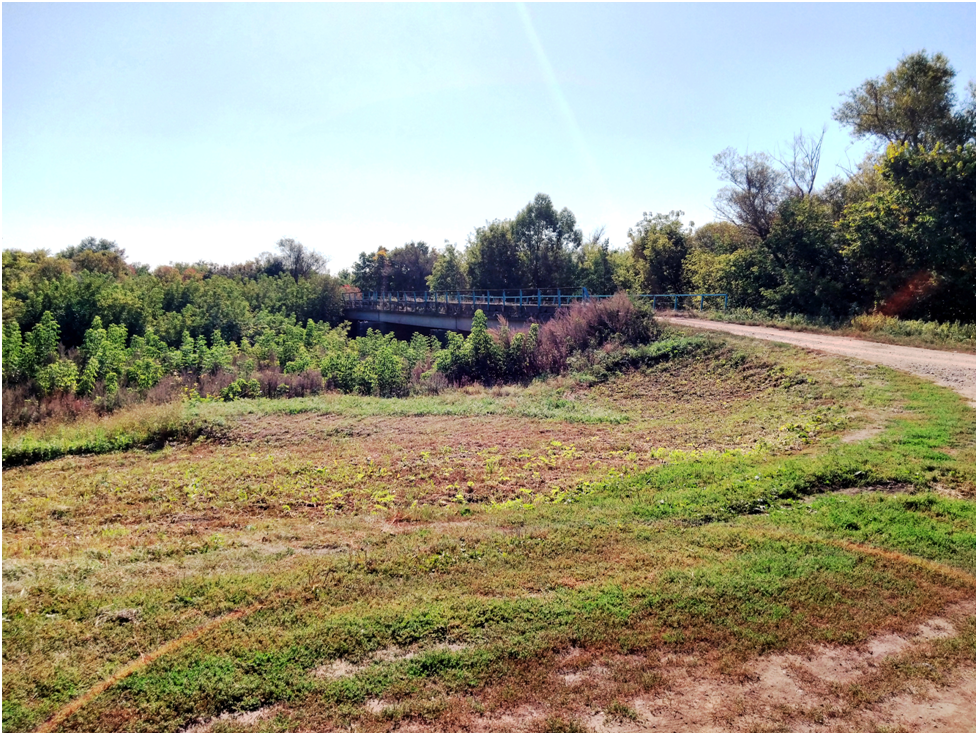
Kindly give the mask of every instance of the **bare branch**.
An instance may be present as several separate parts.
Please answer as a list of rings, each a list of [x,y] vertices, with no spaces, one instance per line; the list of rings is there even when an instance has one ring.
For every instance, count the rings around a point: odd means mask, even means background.
[[[782,154],[779,150],[775,157],[784,169],[794,186],[796,196],[802,197],[810,195],[814,189],[816,179],[819,167],[821,152],[827,126],[823,126],[821,133],[817,138],[814,134],[807,135],[802,131],[795,135],[788,154]]]
[[[749,230],[762,239],[766,238],[773,224],[777,209],[785,194],[785,174],[773,167],[771,158],[767,153],[740,154],[733,148],[728,148],[714,157],[714,168],[720,179],[730,184],[719,191],[714,200],[715,211],[723,218]]]

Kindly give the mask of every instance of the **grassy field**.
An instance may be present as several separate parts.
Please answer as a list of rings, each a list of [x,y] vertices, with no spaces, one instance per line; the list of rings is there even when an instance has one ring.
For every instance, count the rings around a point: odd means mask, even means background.
[[[697,666],[718,681],[740,681],[758,656],[803,653],[818,645],[859,645],[882,633],[903,633],[975,594],[975,413],[958,395],[902,374],[777,346],[710,337],[682,356],[604,380],[571,376],[519,387],[469,388],[421,398],[367,399],[336,395],[289,401],[262,400],[142,408],[106,421],[3,435],[3,729],[140,730],[575,730],[640,721],[636,701],[677,688],[676,665]],[[836,693],[832,711],[785,712],[766,726],[787,728],[865,708],[919,682],[939,683],[975,658],[974,616],[964,616],[955,632],[908,660],[897,657]]]

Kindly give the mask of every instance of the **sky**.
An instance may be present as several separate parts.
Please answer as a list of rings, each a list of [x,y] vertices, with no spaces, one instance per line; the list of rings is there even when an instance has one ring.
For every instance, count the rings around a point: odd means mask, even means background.
[[[711,163],[722,149],[777,152],[798,132],[826,131],[819,185],[861,160],[868,148],[831,119],[842,94],[894,67],[902,56],[922,50],[945,53],[957,73],[959,99],[975,75],[975,3],[763,4],[60,4],[2,4],[2,248],[60,250],[89,236],[117,241],[131,260],[155,266],[172,262],[244,262],[290,236],[328,257],[333,272],[351,265],[359,253],[421,240],[440,249],[446,241],[462,245],[486,221],[513,217],[540,191],[573,212],[586,236],[601,226],[615,248],[626,247],[628,231],[647,213],[679,211],[697,226],[716,219],[711,202],[721,185]]]

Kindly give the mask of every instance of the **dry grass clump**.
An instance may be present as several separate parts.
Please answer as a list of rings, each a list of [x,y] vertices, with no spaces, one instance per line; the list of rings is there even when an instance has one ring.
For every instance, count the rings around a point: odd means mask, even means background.
[[[97,453],[126,450],[137,446],[161,445],[169,441],[192,441],[206,429],[205,422],[186,416],[181,402],[158,405],[138,403],[107,416],[98,416],[93,410],[82,413],[78,419],[66,424],[61,417],[55,417],[25,429],[5,429],[3,436],[3,462],[6,467],[32,463],[66,455]]]
[[[610,298],[575,305],[571,308],[559,311],[553,318],[540,327],[532,359],[537,371],[558,374],[566,370],[571,355],[611,344],[617,346],[646,344],[658,338],[661,332],[655,323],[651,310],[643,305],[636,304],[622,292]]]

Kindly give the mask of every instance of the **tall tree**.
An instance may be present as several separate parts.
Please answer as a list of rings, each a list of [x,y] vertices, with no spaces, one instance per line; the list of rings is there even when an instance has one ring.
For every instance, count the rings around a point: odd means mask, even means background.
[[[692,226],[686,227],[681,221],[683,211],[672,211],[667,214],[657,214],[643,213],[643,219],[633,228],[628,231],[631,252],[635,269],[635,279],[632,285],[634,289],[649,293],[682,293],[686,290],[683,263],[688,253]]]
[[[969,143],[949,150],[938,144],[930,151],[905,146],[890,146],[878,168],[886,186],[862,200],[847,206],[838,225],[845,242],[844,254],[859,278],[867,299],[865,306],[878,308],[887,313],[916,318],[975,321],[975,144]]]
[[[425,243],[420,242],[410,242],[401,247],[391,250],[388,255],[390,270],[390,289],[397,291],[424,291],[427,286],[426,279],[431,273],[438,254]]]
[[[761,245],[772,261],[778,285],[765,294],[771,306],[781,313],[803,313],[827,317],[837,317],[847,313],[851,304],[850,289],[846,288],[845,264],[839,251],[830,208],[813,197],[791,197],[782,202],[770,234]]]
[[[361,252],[353,267],[351,279],[352,284],[363,291],[386,292],[390,287],[390,279],[391,269],[386,249],[380,246],[375,254]]]
[[[444,250],[439,254],[432,269],[431,275],[427,278],[428,289],[434,291],[452,291],[468,288],[469,282],[465,269],[465,264],[462,254],[455,245],[446,242]]]
[[[575,278],[574,265],[574,255],[583,243],[583,235],[576,225],[576,218],[568,208],[557,211],[548,195],[540,193],[517,214],[512,227],[513,237],[524,261],[527,280],[526,287],[549,288],[574,285]]]
[[[610,294],[616,292],[614,257],[610,249],[610,241],[605,235],[604,227],[596,229],[583,244],[579,251],[577,267],[578,277],[575,285],[586,287],[592,294]]]
[[[955,72],[944,55],[939,53],[929,56],[924,50],[901,58],[896,67],[882,77],[867,80],[858,87],[845,94],[845,100],[834,112],[834,119],[851,128],[854,136],[875,138],[882,144],[903,144],[930,149],[938,142],[953,146],[962,145],[975,136],[973,87],[971,105],[958,109],[953,86]]]
[[[313,273],[324,272],[328,262],[326,258],[317,252],[306,247],[302,243],[290,238],[283,238],[278,241],[276,246],[283,264],[284,270],[290,274],[296,281]]]
[[[724,219],[744,227],[762,239],[766,238],[772,227],[779,206],[786,196],[786,174],[777,168],[771,156],[762,152],[740,154],[731,146],[715,156],[713,166],[720,179],[729,184],[720,190],[714,200],[715,210]]]
[[[513,224],[511,220],[496,220],[476,229],[474,235],[470,238],[466,254],[466,267],[471,287],[479,289],[517,289],[527,285],[527,279],[521,254],[513,235]]]

